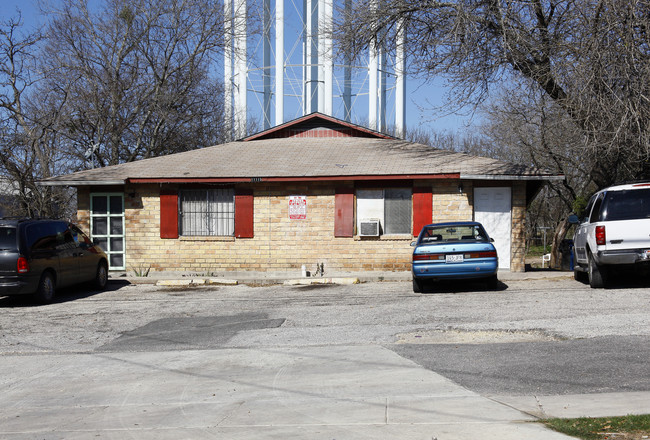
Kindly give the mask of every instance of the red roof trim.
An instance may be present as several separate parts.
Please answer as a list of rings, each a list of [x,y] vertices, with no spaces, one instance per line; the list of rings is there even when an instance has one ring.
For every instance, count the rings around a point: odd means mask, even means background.
[[[317,112],[315,112],[304,116],[247,137],[242,139],[244,141],[250,141],[271,136],[275,133],[310,120],[316,119],[320,119],[341,125],[342,126],[354,130],[371,135],[374,137],[382,139],[395,139],[395,137],[388,135],[348,122]]]
[[[446,174],[431,174],[421,175],[417,174],[409,175],[362,175],[340,176],[288,177],[239,178],[136,178],[128,179],[129,183],[137,184],[152,183],[239,183],[246,182],[250,183],[271,182],[302,182],[325,181],[359,181],[374,180],[378,181],[383,180],[411,180],[440,179],[460,179],[460,173],[450,173]]]

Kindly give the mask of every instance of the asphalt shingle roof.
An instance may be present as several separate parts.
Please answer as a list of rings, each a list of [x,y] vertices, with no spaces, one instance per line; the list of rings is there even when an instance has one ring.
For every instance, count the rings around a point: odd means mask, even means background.
[[[66,184],[71,185],[93,182],[115,182],[136,179],[263,178],[279,177],[286,178],[364,176],[398,176],[444,174],[459,174],[463,177],[478,176],[485,178],[507,178],[512,176],[536,180],[545,180],[553,176],[547,171],[497,160],[444,150],[396,139],[343,138],[282,138],[232,142],[196,150],[102,168],[87,170],[48,179],[44,184]]]

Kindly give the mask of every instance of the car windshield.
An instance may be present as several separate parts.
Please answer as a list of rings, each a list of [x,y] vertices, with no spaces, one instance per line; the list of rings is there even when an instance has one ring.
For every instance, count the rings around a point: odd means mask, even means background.
[[[466,241],[472,242],[481,241],[487,241],[487,234],[481,225],[455,225],[435,226],[426,227],[421,236],[421,243],[449,242]]]
[[[635,190],[611,191],[607,193],[604,203],[601,219],[606,221],[627,220],[641,219],[650,218],[650,189],[639,189]]]
[[[17,247],[16,232],[16,228],[12,227],[0,226],[0,250],[15,250]]]

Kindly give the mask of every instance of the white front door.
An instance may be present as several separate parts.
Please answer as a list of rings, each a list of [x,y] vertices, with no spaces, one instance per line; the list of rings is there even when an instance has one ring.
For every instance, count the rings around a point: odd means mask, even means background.
[[[480,187],[474,189],[474,217],[475,221],[480,222],[485,228],[490,237],[494,239],[499,259],[499,269],[510,269],[512,217],[511,216],[511,187]]]

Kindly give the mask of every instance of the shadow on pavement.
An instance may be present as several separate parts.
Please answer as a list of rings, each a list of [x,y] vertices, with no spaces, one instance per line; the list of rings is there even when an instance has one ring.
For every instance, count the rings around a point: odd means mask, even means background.
[[[99,290],[84,284],[65,288],[57,289],[54,299],[51,304],[57,304],[64,303],[95,296],[105,292],[116,291],[130,284],[127,280],[110,280],[104,290]],[[0,297],[0,308],[29,307],[44,305],[37,302],[31,295],[19,295],[17,296],[10,296]]]

